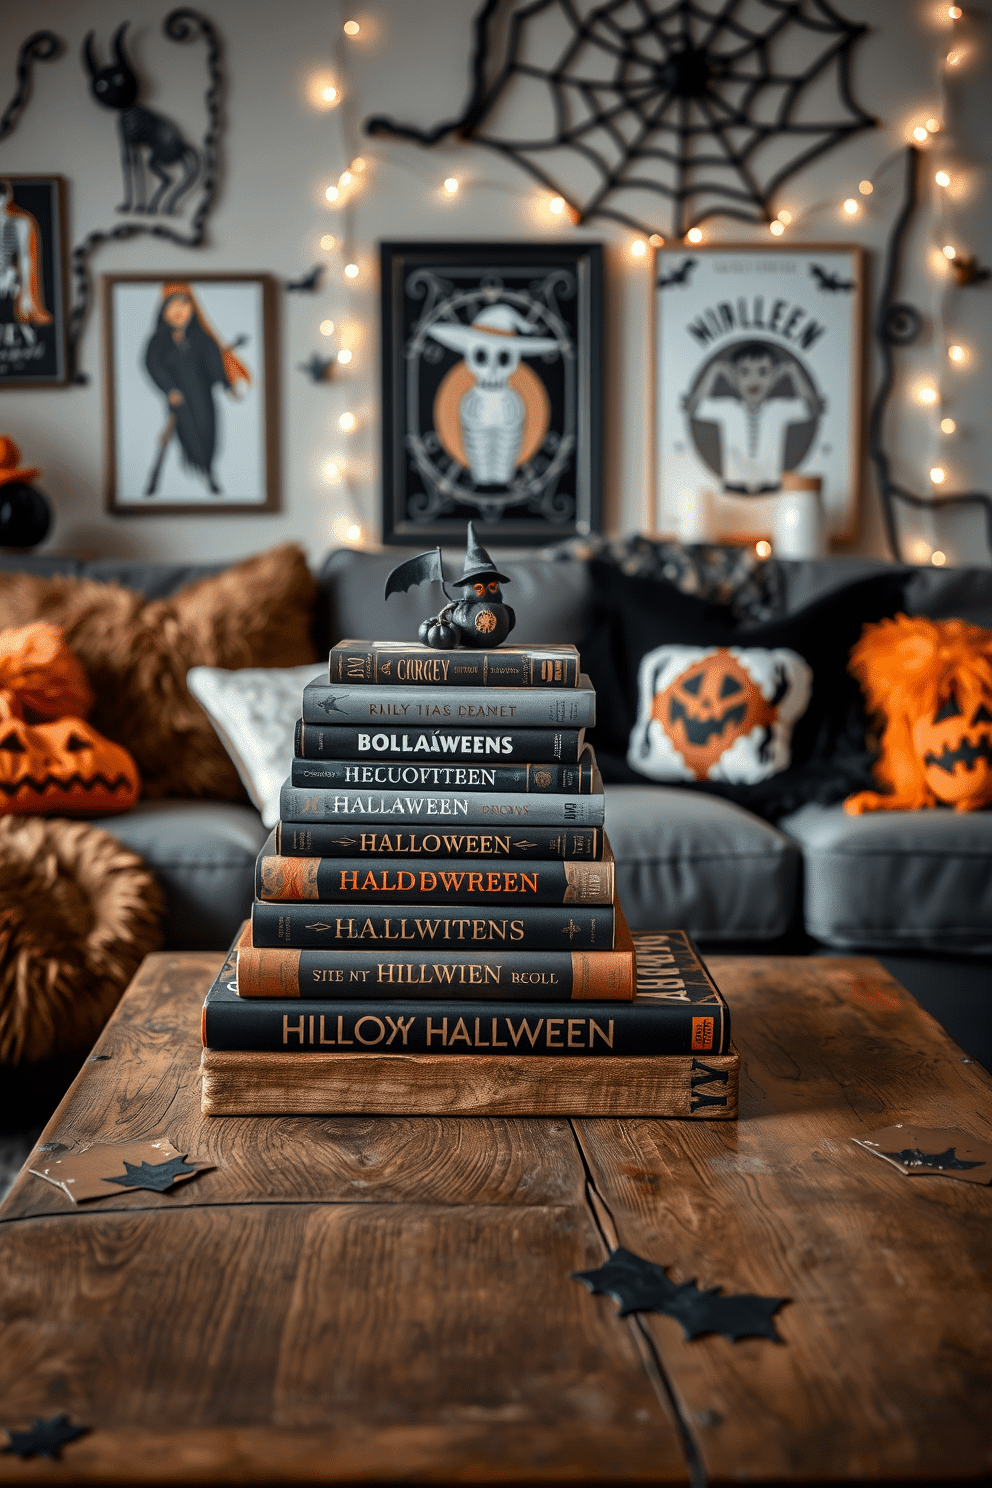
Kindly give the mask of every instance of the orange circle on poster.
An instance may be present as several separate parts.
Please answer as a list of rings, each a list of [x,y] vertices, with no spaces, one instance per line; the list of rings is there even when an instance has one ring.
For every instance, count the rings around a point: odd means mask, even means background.
[[[461,397],[474,386],[476,381],[465,361],[459,361],[443,378],[435,397],[433,409],[434,427],[443,449],[464,468],[470,468],[463,446],[459,409]],[[545,385],[526,363],[522,361],[508,380],[508,386],[514,389],[524,401],[525,415],[521,444],[516,464],[518,468],[533,456],[542,444],[550,425],[550,401]]]

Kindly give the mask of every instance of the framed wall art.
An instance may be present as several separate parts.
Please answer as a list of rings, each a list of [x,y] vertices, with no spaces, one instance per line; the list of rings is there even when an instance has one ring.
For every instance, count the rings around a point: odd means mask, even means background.
[[[36,177],[0,176],[0,386],[36,387],[64,385],[68,380],[66,336],[66,221],[64,180],[57,176]]]
[[[600,244],[438,243],[382,243],[383,543],[426,544],[463,541],[467,520],[473,520],[483,541],[511,545],[544,542],[599,530],[601,499],[602,248]]]
[[[276,365],[276,281],[264,274],[201,274],[195,275],[127,274],[104,277],[104,330],[107,424],[107,493],[109,510],[121,513],[248,513],[279,509],[278,391]]]
[[[776,497],[785,471],[819,478],[827,536],[839,542],[854,537],[861,467],[861,382],[863,351],[863,253],[858,246],[805,244],[787,247],[746,245],[660,250],[656,255],[656,480],[654,528],[661,533],[677,533],[700,522],[701,504],[705,509],[706,536],[714,540],[752,540],[772,533]]]

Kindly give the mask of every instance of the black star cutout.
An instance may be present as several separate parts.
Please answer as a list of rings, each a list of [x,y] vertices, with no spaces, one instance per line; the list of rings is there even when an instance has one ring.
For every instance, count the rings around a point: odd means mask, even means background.
[[[633,1312],[651,1311],[673,1317],[682,1325],[685,1339],[690,1340],[708,1333],[719,1333],[733,1341],[746,1337],[765,1337],[782,1343],[772,1321],[773,1314],[789,1299],[761,1297],[753,1294],[719,1295],[720,1288],[700,1290],[693,1279],[679,1284],[668,1280],[663,1267],[639,1257],[621,1247],[613,1251],[603,1266],[587,1272],[571,1273],[572,1277],[585,1283],[593,1294],[611,1295],[620,1305],[618,1316],[623,1317]]]
[[[954,1146],[950,1146],[942,1153],[925,1153],[919,1148],[906,1149],[896,1152],[886,1152],[881,1155],[906,1167],[915,1168],[925,1168],[938,1171],[953,1170],[966,1170],[985,1165],[980,1161],[958,1160]]]
[[[17,1432],[7,1429],[8,1444],[0,1449],[4,1453],[14,1454],[23,1459],[40,1454],[56,1460],[59,1456],[61,1447],[87,1433],[92,1428],[71,1425],[66,1413],[49,1418],[34,1418],[29,1431]]]
[[[164,1192],[172,1188],[175,1180],[190,1176],[200,1171],[198,1167],[185,1164],[185,1157],[177,1157],[159,1164],[150,1164],[144,1161],[137,1165],[124,1162],[126,1171],[125,1175],[108,1177],[104,1181],[130,1188],[142,1188],[160,1192]]]

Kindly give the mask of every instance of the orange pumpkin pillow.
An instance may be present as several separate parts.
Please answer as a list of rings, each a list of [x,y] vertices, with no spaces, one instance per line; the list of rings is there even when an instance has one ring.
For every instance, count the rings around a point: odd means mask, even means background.
[[[850,815],[876,810],[918,809],[947,803],[959,811],[978,810],[992,802],[992,631],[960,620],[934,620],[901,614],[867,627],[851,652],[849,668],[862,687],[868,707],[880,724],[879,756],[873,770],[885,793],[866,791],[851,796],[843,804]]]
[[[25,627],[0,632],[0,815],[101,815],[128,810],[139,797],[141,784],[136,765],[126,750],[104,738],[82,718],[94,699],[82,667],[65,644],[60,629],[39,621]]]

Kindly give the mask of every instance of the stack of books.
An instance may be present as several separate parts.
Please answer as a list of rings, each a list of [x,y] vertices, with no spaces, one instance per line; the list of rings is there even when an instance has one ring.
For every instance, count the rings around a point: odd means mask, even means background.
[[[306,687],[291,776],[282,789],[280,821],[259,855],[251,923],[244,927],[204,1005],[202,1107],[210,1114],[314,1113],[635,1114],[733,1116],[736,1112],[736,1069],[726,1005],[682,932],[640,938],[637,954],[615,893],[614,861],[604,833],[604,789],[583,731],[595,722],[595,696],[572,645],[438,652],[417,644],[344,641],[330,651],[329,680]]]

